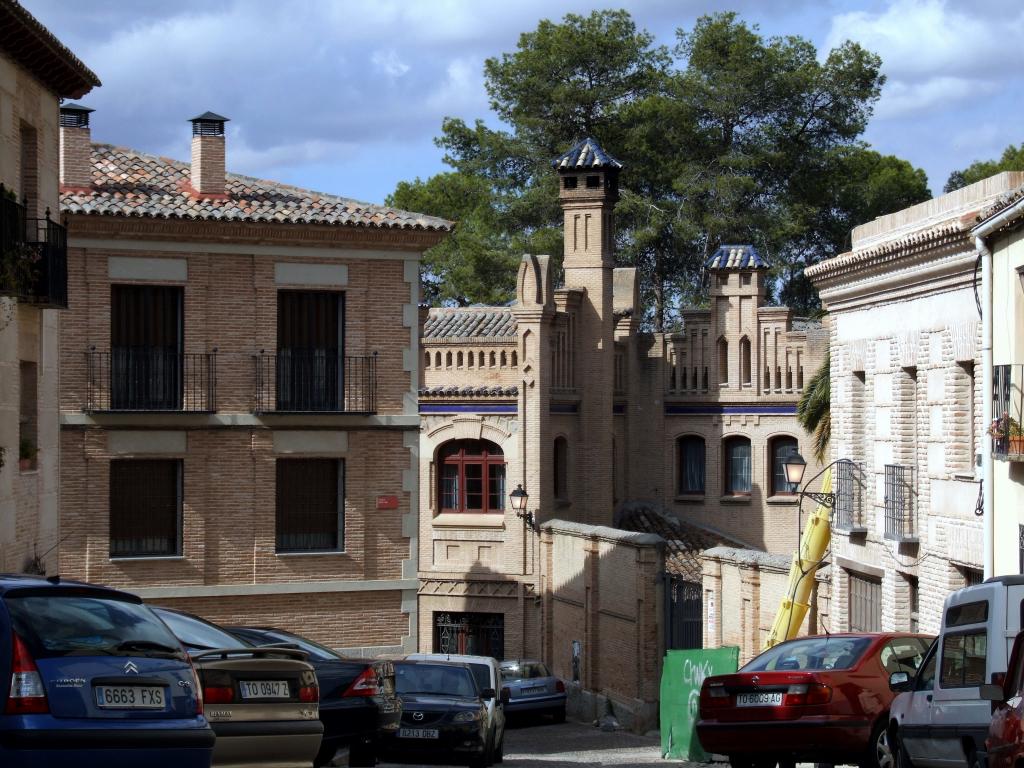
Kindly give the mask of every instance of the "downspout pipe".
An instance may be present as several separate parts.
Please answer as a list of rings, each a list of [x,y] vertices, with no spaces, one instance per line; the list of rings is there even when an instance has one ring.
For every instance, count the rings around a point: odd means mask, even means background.
[[[975,227],[972,231],[976,248],[982,261],[982,287],[981,294],[982,316],[982,372],[983,404],[982,411],[983,429],[987,430],[993,419],[993,263],[992,253],[985,241],[986,237],[999,230],[1009,222],[1024,215],[1024,197],[1007,208]],[[982,480],[983,490],[984,578],[990,578],[994,575],[994,541],[995,535],[994,514],[993,462],[991,439],[981,439]]]

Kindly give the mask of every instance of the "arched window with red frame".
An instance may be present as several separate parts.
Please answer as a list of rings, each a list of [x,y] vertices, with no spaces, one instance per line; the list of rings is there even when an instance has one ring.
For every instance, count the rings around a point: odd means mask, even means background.
[[[501,448],[495,444],[485,440],[457,440],[443,444],[438,452],[439,475],[439,507],[442,512],[477,513],[503,513],[505,503],[505,461]]]

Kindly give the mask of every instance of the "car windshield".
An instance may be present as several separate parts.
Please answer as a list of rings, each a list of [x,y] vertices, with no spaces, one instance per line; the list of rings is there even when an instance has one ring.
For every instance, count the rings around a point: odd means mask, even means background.
[[[764,671],[814,670],[846,669],[855,665],[871,642],[871,638],[863,637],[827,637],[803,638],[782,643],[761,654],[739,670],[741,672]]]
[[[237,634],[257,645],[265,645],[281,643],[293,644],[309,654],[310,660],[319,661],[339,661],[345,659],[341,655],[330,649],[306,638],[278,630],[238,630],[232,629],[232,633]]]
[[[253,644],[236,637],[219,628],[200,619],[171,611],[156,609],[155,611],[180,641],[191,651],[199,651],[224,648],[234,648],[247,647]]]
[[[550,674],[545,665],[539,662],[520,662],[522,663],[510,664],[501,668],[501,675],[503,680],[509,682],[532,679],[550,677]]]
[[[185,658],[181,646],[174,636],[147,606],[110,597],[97,597],[84,594],[58,594],[8,595],[3,599],[12,620],[14,631],[27,642],[35,658],[87,655],[175,656]]]
[[[400,694],[430,694],[446,696],[474,697],[478,695],[477,686],[471,673],[466,667],[441,664],[395,664],[396,693]]]

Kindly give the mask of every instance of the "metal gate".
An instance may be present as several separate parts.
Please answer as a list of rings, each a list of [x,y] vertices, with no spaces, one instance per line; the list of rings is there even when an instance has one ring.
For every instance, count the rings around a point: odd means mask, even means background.
[[[703,647],[703,594],[702,585],[676,576],[668,575],[666,579],[666,631],[665,646],[666,650],[681,649],[698,649]]]
[[[491,656],[500,660],[504,658],[504,615],[487,613],[460,613],[434,612],[434,653],[441,653]]]

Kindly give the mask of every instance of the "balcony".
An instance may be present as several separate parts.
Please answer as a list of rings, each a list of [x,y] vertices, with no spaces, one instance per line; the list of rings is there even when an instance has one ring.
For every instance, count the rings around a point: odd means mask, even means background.
[[[325,413],[376,414],[376,354],[365,356],[343,356],[323,350],[285,350],[274,353],[260,352],[256,357],[256,413]]]
[[[50,219],[49,209],[43,219],[28,219],[26,206],[16,201],[4,187],[0,184],[0,295],[16,296],[20,300],[36,304],[43,307],[67,309],[67,239],[65,227]]]
[[[993,458],[1005,461],[1024,462],[1024,430],[1022,426],[1024,414],[1024,364],[993,366],[993,421],[989,429],[992,445]]]
[[[84,410],[90,413],[211,413],[216,411],[216,352],[187,354],[155,348],[119,348],[109,352],[93,350],[87,351],[87,395]]]

